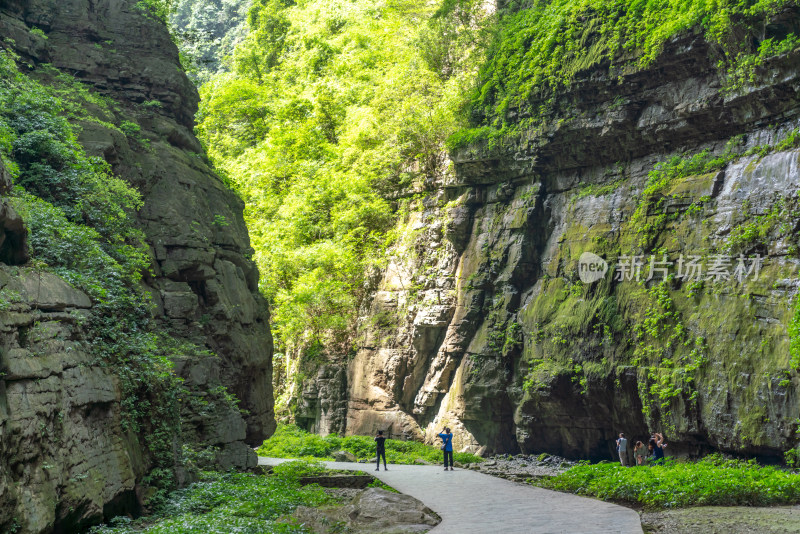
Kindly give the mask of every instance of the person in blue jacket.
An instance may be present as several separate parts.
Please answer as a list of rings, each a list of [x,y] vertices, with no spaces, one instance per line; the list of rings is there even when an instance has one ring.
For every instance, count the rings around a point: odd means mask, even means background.
[[[445,427],[444,431],[437,436],[443,441],[442,449],[444,457],[444,471],[448,470],[448,458],[449,460],[449,466],[450,470],[454,470],[453,465],[453,442],[452,444],[453,435],[450,431],[450,427]]]

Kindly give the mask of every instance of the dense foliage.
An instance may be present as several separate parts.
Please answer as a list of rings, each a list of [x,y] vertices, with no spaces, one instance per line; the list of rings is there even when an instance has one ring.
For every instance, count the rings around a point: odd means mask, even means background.
[[[220,74],[202,87],[197,131],[212,160],[246,201],[246,216],[262,277],[261,288],[273,307],[273,327],[280,349],[318,346],[347,354],[367,266],[381,261],[394,221],[390,198],[410,194],[444,171],[443,142],[459,125],[456,112],[468,81],[469,51],[474,48],[473,22],[482,16],[478,2],[462,2],[436,14],[425,2],[386,3],[370,0],[284,3],[278,0],[257,0],[248,15],[249,35],[234,51],[232,72]]]
[[[800,499],[800,475],[769,466],[761,466],[752,461],[726,460],[717,455],[711,455],[698,462],[682,462],[668,461],[661,465],[626,468],[615,463],[587,464],[578,465],[551,479],[540,481],[540,485],[552,489],[596,497],[605,500],[621,501],[657,508],[667,508],[700,505],[737,505],[760,506],[797,503]]]
[[[263,443],[257,452],[261,456],[279,458],[312,458],[332,460],[331,454],[336,451],[346,451],[352,453],[359,460],[369,460],[375,457],[375,442],[372,436],[352,436],[342,437],[330,435],[324,437],[306,432],[292,425],[280,425],[274,435]],[[418,442],[387,439],[385,443],[387,461],[396,464],[413,464],[420,460],[431,463],[440,463],[442,454],[439,449]],[[454,452],[454,460],[464,464],[482,462],[482,458],[469,453]]]
[[[204,83],[220,70],[227,70],[226,66],[236,45],[243,40],[247,33],[246,16],[252,2],[245,0],[176,0],[170,3],[168,19],[180,51],[181,62],[190,78],[198,85]]]
[[[142,234],[134,228],[128,213],[141,205],[139,194],[120,179],[112,175],[108,164],[102,159],[87,156],[77,141],[75,133],[65,116],[69,107],[53,88],[43,85],[20,73],[11,54],[0,50],[0,149],[4,161],[18,185],[15,204],[29,216],[25,218],[30,230],[30,240],[33,256],[51,266],[70,281],[82,286],[97,300],[115,297],[125,300],[128,292],[126,286],[139,282],[142,272],[149,264]]]
[[[488,60],[481,68],[477,88],[472,97],[471,111],[474,129],[460,131],[451,141],[451,146],[465,144],[480,138],[500,139],[521,127],[535,128],[552,105],[555,91],[568,85],[579,72],[602,65],[611,73],[610,79],[650,65],[673,37],[692,31],[701,31],[713,45],[712,50],[718,57],[719,67],[728,79],[729,90],[749,81],[766,58],[796,49],[799,43],[794,33],[767,35],[767,27],[772,18],[788,7],[798,5],[797,0],[614,0],[534,0],[527,9],[509,10],[502,19],[487,55]],[[522,111],[523,122],[517,114],[510,120],[508,113],[513,110]]]
[[[209,534],[227,534],[231,532],[246,532],[251,534],[284,532],[289,533],[308,532],[302,526],[278,520],[284,516],[291,514],[298,506],[318,506],[332,501],[319,486],[300,486],[298,478],[310,472],[319,473],[320,467],[300,462],[292,462],[276,467],[272,476],[237,473],[203,473],[200,481],[185,489],[174,492],[156,514],[134,521],[126,517],[120,517],[113,520],[110,526],[95,527],[92,534],[126,534],[140,532],[155,534],[178,534],[203,532]]]

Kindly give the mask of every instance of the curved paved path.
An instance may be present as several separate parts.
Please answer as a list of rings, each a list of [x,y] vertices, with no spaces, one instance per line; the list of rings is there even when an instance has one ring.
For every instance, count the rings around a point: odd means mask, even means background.
[[[394,465],[387,471],[376,472],[371,464],[325,462],[329,468],[364,471],[374,475],[387,484],[422,501],[442,518],[442,522],[429,532],[436,534],[493,534],[502,532],[540,534],[642,534],[639,515],[633,510],[605,502],[516,483],[470,470],[445,471],[437,466]],[[259,457],[259,465],[275,465],[287,460]]]

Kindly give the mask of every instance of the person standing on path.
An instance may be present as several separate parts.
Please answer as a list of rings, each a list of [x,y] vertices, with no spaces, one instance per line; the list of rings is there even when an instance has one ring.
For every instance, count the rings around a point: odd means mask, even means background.
[[[627,440],[624,436],[624,433],[620,433],[619,437],[616,441],[618,454],[619,456],[620,462],[623,467],[627,466]]]
[[[383,436],[383,431],[378,429],[377,436],[373,439],[376,443],[376,463],[377,461],[376,471],[380,471],[380,461],[383,457],[384,466],[384,470],[388,470],[386,463],[385,440],[387,439]]]
[[[450,427],[445,427],[444,431],[437,436],[443,441],[442,449],[444,458],[444,470],[448,470],[448,457],[450,470],[454,470],[453,463],[453,445],[452,443],[453,435],[450,431]]]

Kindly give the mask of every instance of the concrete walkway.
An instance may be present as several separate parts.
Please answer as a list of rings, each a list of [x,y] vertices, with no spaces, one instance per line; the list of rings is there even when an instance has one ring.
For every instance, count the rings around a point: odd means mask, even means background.
[[[372,464],[325,462],[330,469],[361,470],[377,476],[383,482],[422,501],[442,518],[442,522],[429,532],[436,534],[490,534],[501,533],[572,534],[641,534],[640,517],[634,510],[601,501],[543,489],[510,481],[468,470],[445,471],[439,466],[390,465],[388,471],[375,472]],[[259,465],[275,465],[287,460],[259,457]]]

